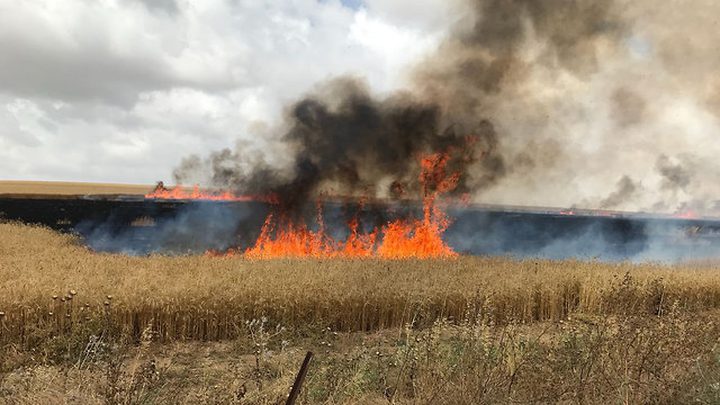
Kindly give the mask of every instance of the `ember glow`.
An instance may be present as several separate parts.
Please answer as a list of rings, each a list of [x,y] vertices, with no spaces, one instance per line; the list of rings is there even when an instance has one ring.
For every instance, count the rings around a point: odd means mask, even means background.
[[[348,222],[349,235],[346,240],[337,240],[326,232],[321,203],[317,207],[317,230],[312,230],[307,224],[294,222],[284,212],[268,214],[262,227],[260,235],[254,245],[244,251],[234,249],[225,253],[209,252],[213,256],[231,256],[242,255],[248,258],[257,260],[283,258],[369,258],[374,257],[386,259],[423,258],[454,258],[458,254],[441,239],[450,222],[448,216],[438,203],[438,199],[442,194],[453,190],[457,185],[460,173],[447,174],[446,169],[448,161],[448,154],[435,153],[421,158],[421,173],[419,179],[423,192],[423,215],[421,219],[396,220],[367,232],[361,232],[359,220],[357,216]]]
[[[682,219],[699,219],[700,217],[697,213],[691,210],[686,210],[677,213],[673,215],[675,218]]]

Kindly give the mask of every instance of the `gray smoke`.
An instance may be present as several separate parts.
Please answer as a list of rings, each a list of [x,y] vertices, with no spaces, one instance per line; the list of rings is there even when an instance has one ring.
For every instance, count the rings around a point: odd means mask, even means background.
[[[616,208],[620,206],[629,199],[638,191],[639,187],[629,176],[623,176],[618,182],[616,190],[600,202],[600,208],[607,209]]]
[[[615,41],[622,35],[624,24],[609,0],[587,4],[583,2],[517,0],[513,1],[479,0],[470,2],[472,17],[459,23],[451,37],[415,71],[415,88],[381,98],[375,97],[361,79],[343,77],[321,84],[317,90],[289,106],[278,139],[287,156],[279,165],[270,164],[268,155],[279,152],[246,150],[241,147],[216,152],[203,159],[195,156],[184,159],[174,173],[176,182],[186,183],[197,178],[200,172],[206,185],[235,189],[244,193],[276,193],[291,204],[304,201],[310,196],[328,190],[336,193],[393,196],[417,192],[418,157],[424,153],[450,151],[453,157],[449,169],[463,174],[456,193],[475,193],[497,184],[518,165],[520,169],[545,165],[547,158],[528,153],[516,156],[503,153],[503,142],[510,134],[499,132],[494,122],[493,107],[502,94],[524,88],[527,67],[520,54],[522,45],[532,34],[545,42],[544,50],[539,59],[548,64],[555,64],[581,78],[591,74],[597,69],[596,43],[604,37]],[[537,150],[552,150],[544,144]]]
[[[692,174],[689,170],[685,168],[679,163],[673,163],[670,158],[662,154],[658,159],[656,165],[658,171],[661,175],[663,179],[663,188],[673,191],[678,191],[686,189],[691,182],[692,178]]]
[[[232,189],[246,193],[275,192],[294,203],[321,193],[391,197],[417,194],[418,155],[438,151],[459,151],[450,168],[463,174],[457,193],[469,193],[475,202],[498,204],[596,208],[675,212],[690,206],[705,214],[717,214],[717,197],[704,185],[720,183],[719,145],[712,136],[720,130],[720,85],[714,74],[720,55],[713,49],[720,37],[711,17],[720,11],[720,3],[697,0],[690,7],[684,4],[621,0],[584,1],[550,0],[465,0],[465,11],[442,44],[410,71],[410,85],[406,90],[378,98],[360,78],[340,78],[318,85],[308,95],[286,107],[285,119],[255,137],[263,140],[261,145],[244,143],[205,157],[185,158],[175,173],[176,181]]]

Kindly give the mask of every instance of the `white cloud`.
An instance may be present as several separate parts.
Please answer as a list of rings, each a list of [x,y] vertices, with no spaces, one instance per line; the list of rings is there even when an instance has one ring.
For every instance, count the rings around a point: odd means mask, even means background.
[[[430,50],[438,46],[441,38],[438,34],[433,35],[413,29],[404,29],[388,23],[377,17],[370,16],[364,9],[355,14],[353,23],[350,28],[349,39],[372,52],[376,57],[378,62],[373,69],[378,77],[384,80],[386,88],[402,80],[402,74],[406,71],[402,69],[411,61],[417,61]]]
[[[434,49],[455,22],[471,14],[462,12],[466,0],[298,0],[275,2],[248,0],[0,0],[0,179],[22,179],[150,183],[161,179],[170,180],[172,171],[186,155],[201,155],[240,143],[251,150],[281,149],[270,136],[286,105],[324,80],[343,74],[363,76],[375,92],[386,93],[404,85],[409,68]],[[626,17],[633,25],[619,50],[610,45],[600,53],[598,70],[588,77],[578,77],[542,59],[543,42],[531,37],[518,53],[527,70],[522,87],[504,89],[491,114],[510,157],[527,152],[537,161],[550,160],[542,170],[510,172],[498,185],[477,196],[483,202],[565,206],[602,199],[613,192],[623,174],[642,184],[639,198],[619,208],[650,209],[655,201],[664,200],[671,208],[699,198],[716,201],[712,186],[720,181],[717,159],[720,147],[715,138],[720,128],[720,81],[715,77],[717,30],[713,30],[718,3],[704,0],[689,9],[680,3],[660,8],[652,1],[627,2]],[[702,170],[694,170],[693,180],[681,194],[665,190],[655,164],[661,153],[681,163],[690,154]],[[615,94],[621,90],[642,101],[641,121],[624,126],[617,121]]]
[[[391,25],[401,26],[428,32],[441,32],[452,26],[454,21],[466,14],[466,1],[462,0],[395,0],[391,1],[383,0],[364,0],[367,9],[374,15]]]
[[[336,1],[297,0],[290,2],[260,2],[248,0],[151,0],[123,1],[41,0],[30,2],[0,0],[0,110],[0,178],[13,179],[144,182],[167,178],[183,156],[193,153],[204,154],[220,147],[231,146],[239,139],[262,141],[267,132],[258,130],[278,121],[284,105],[322,81],[341,74],[364,75],[373,89],[385,93],[401,85],[405,66],[432,48],[441,35],[436,17],[416,20],[398,18],[398,12],[374,2],[356,9]],[[444,2],[426,0],[423,13],[433,17],[432,9],[445,10]]]

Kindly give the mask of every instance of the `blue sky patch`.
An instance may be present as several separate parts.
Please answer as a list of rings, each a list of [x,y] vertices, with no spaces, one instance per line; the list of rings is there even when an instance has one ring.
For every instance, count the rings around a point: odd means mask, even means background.
[[[341,0],[341,3],[346,7],[350,8],[354,10],[358,10],[359,8],[363,6],[363,0]]]

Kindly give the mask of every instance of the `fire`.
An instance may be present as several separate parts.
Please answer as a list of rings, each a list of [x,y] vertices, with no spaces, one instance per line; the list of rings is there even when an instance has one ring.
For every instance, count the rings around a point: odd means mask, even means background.
[[[381,258],[391,259],[414,258],[453,257],[457,255],[453,250],[442,241],[441,235],[444,230],[445,225],[424,219],[420,221],[410,223],[399,221],[393,222],[386,226],[384,230],[382,243],[377,250],[377,256]]]
[[[434,154],[423,158],[421,162],[422,168],[420,179],[424,194],[423,205],[423,218],[412,222],[396,221],[389,224],[384,229],[382,242],[377,251],[378,256],[384,258],[412,258],[453,257],[457,255],[442,239],[442,235],[451,223],[444,211],[437,206],[436,201],[438,195],[451,191],[456,188],[460,176],[458,172],[448,176],[445,170],[449,156],[445,154]]]
[[[348,224],[350,232],[346,241],[337,241],[325,232],[322,216],[322,207],[318,204],[318,216],[317,221],[320,227],[317,231],[312,231],[305,225],[298,225],[285,217],[275,222],[275,217],[272,213],[266,218],[260,234],[254,246],[245,250],[245,256],[252,259],[268,259],[286,257],[334,258],[338,257],[353,258],[364,258],[373,256],[378,234],[377,230],[362,235],[359,230],[360,223],[357,217],[353,218]]]
[[[312,231],[305,225],[299,225],[281,216],[278,221],[273,213],[267,217],[255,245],[245,251],[245,256],[252,259],[266,259],[291,257],[310,258],[359,258],[376,257],[388,259],[417,258],[443,258],[458,256],[442,239],[442,235],[451,222],[445,213],[437,204],[437,197],[456,188],[460,175],[456,173],[449,175],[445,171],[448,161],[448,155],[439,153],[424,157],[421,161],[421,174],[419,180],[423,188],[423,218],[414,220],[398,220],[367,233],[360,233],[360,221],[356,216],[348,223],[349,235],[345,241],[335,240],[325,232],[321,206],[318,205],[318,231]]]
[[[164,187],[160,184],[151,192],[144,196],[148,199],[171,200],[194,200],[217,201],[231,201],[236,202],[259,201],[273,201],[272,197],[268,196],[264,197],[240,195],[227,191],[214,192],[202,191],[198,185],[195,185],[191,191],[187,191],[184,187],[178,186],[169,189]]]
[[[369,257],[373,256],[373,249],[377,241],[378,231],[377,229],[370,233],[366,234],[359,234],[359,221],[357,217],[349,222],[350,234],[347,240],[344,244],[341,252],[341,256],[358,258],[365,257]]]
[[[675,218],[682,219],[699,219],[700,217],[695,211],[691,210],[686,210],[677,213],[673,215]]]
[[[367,232],[360,232],[361,224],[357,215],[348,222],[348,237],[344,240],[337,240],[325,231],[321,203],[317,207],[317,230],[313,230],[303,223],[297,223],[283,213],[271,213],[266,217],[259,236],[254,245],[244,250],[232,249],[224,253],[213,251],[207,253],[213,256],[233,256],[241,254],[250,259],[297,258],[366,258],[375,257],[387,259],[422,258],[454,258],[458,254],[441,239],[451,222],[446,214],[437,204],[438,196],[456,189],[460,177],[459,173],[447,174],[446,169],[449,159],[448,153],[437,153],[422,157],[419,181],[422,187],[423,215],[421,219],[396,220]],[[277,198],[241,196],[229,192],[213,193],[201,191],[197,185],[190,192],[179,186],[168,190],[161,183],[145,198],[170,200],[261,201],[277,203]]]

